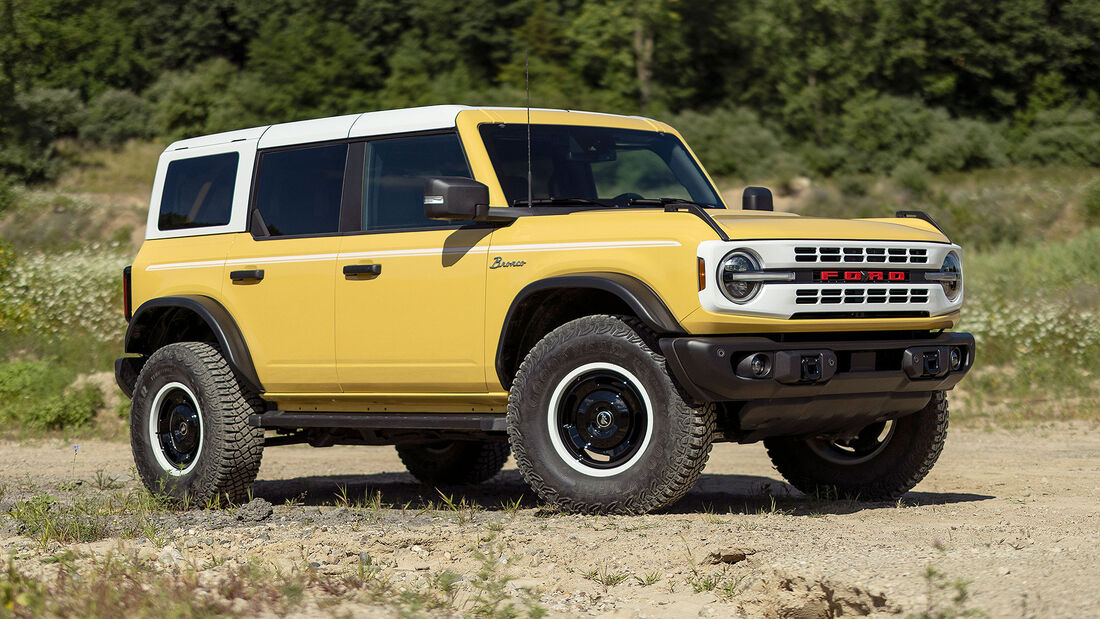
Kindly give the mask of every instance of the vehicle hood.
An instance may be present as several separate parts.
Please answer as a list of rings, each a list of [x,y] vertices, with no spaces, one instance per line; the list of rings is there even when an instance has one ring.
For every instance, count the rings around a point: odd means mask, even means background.
[[[937,242],[942,243],[950,242],[946,236],[930,223],[921,219],[907,218],[841,219],[803,217],[788,213],[771,213],[748,211],[735,211],[719,214],[710,211],[714,219],[726,232],[731,239],[759,240],[764,239],[849,240],[899,241]]]

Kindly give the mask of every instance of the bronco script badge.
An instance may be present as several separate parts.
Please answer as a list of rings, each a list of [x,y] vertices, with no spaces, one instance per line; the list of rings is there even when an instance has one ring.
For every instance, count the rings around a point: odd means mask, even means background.
[[[489,267],[491,269],[514,267],[521,267],[525,265],[527,261],[521,260],[504,261],[501,257],[494,257],[493,261]]]

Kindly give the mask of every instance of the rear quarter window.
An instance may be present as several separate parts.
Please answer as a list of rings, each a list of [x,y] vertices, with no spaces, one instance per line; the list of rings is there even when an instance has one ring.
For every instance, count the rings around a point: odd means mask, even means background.
[[[161,231],[226,225],[230,222],[239,155],[234,152],[170,161],[166,173],[161,201],[158,226]]]

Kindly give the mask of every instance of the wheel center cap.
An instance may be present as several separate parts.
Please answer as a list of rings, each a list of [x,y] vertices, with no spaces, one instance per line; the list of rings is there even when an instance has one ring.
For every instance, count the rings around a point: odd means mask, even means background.
[[[181,422],[179,426],[179,434],[182,436],[186,436],[188,433],[188,426],[186,422]]]
[[[611,413],[607,411],[600,411],[596,416],[595,420],[598,427],[601,428],[606,428],[610,426],[613,421],[613,417]]]

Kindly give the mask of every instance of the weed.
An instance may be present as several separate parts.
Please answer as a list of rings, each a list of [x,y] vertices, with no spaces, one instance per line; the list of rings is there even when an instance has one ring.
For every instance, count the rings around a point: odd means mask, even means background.
[[[103,491],[114,490],[122,488],[123,484],[114,478],[103,469],[97,469],[94,474],[92,485],[98,490]]]
[[[629,573],[623,572],[613,572],[605,568],[588,571],[583,577],[603,585],[605,589],[622,583],[629,577]]]
[[[523,497],[519,496],[512,500],[501,500],[501,509],[506,512],[510,516],[515,516],[521,507]]]
[[[37,541],[45,552],[52,543],[91,542],[107,537],[107,518],[98,504],[85,498],[79,498],[70,504],[60,504],[55,497],[40,495],[16,504],[10,512],[12,517],[24,525],[26,535]]]
[[[642,586],[649,586],[655,584],[661,580],[662,576],[660,572],[654,571],[645,573],[644,577],[642,576],[634,575],[634,579]]]
[[[347,485],[340,485],[337,492],[335,494],[336,500],[335,505],[338,507],[351,508],[352,502],[349,497]]]
[[[950,619],[961,617],[983,616],[985,613],[977,609],[966,608],[969,598],[969,586],[970,582],[962,579],[950,579],[941,571],[932,565],[928,565],[923,575],[925,582],[926,604],[925,611],[909,616],[913,619]]]

